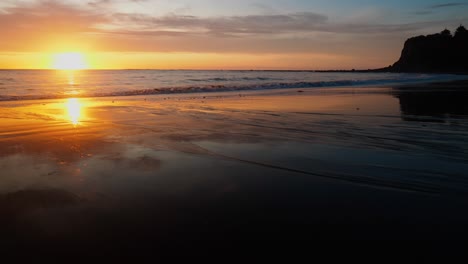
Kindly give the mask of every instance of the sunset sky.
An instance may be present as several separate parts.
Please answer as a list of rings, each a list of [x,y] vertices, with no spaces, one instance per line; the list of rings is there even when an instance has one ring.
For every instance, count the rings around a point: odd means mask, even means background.
[[[22,1],[2,0],[0,4],[0,68],[53,68],[54,60],[58,53],[74,52],[81,54],[89,68],[125,69],[131,68],[180,69],[332,69],[371,68],[386,66],[397,60],[405,39],[411,36],[439,32],[446,27],[452,30],[462,23],[468,25],[468,1],[396,0],[392,1],[360,0],[335,1],[331,0],[203,0],[192,1],[184,0],[76,0],[60,1],[26,0]]]

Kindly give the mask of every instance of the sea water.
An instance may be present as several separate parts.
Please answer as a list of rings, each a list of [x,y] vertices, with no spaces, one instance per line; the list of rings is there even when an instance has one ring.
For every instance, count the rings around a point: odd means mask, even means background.
[[[0,101],[36,99],[45,99],[77,97],[124,96],[159,94],[211,92],[261,90],[276,89],[295,89],[336,87],[343,86],[357,86],[401,84],[408,83],[456,80],[463,77],[454,75],[416,74],[378,73],[328,72],[294,71],[210,71],[188,70],[88,70],[74,71],[52,70],[1,70],[0,75]]]

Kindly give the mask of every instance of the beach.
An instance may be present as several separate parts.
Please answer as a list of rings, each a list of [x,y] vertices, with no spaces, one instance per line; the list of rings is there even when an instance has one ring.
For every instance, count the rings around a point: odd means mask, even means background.
[[[55,243],[123,245],[175,243],[179,245],[196,240],[227,241],[242,239],[254,240],[317,239],[445,239],[465,238],[468,233],[466,228],[468,199],[468,111],[464,103],[468,97],[466,81],[453,84],[349,87],[225,92],[79,98],[67,98],[0,102],[0,202],[2,243]]]

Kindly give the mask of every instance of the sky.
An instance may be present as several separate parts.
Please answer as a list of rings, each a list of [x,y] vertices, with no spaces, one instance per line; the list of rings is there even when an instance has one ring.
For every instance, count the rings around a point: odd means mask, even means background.
[[[51,68],[57,53],[72,52],[81,53],[90,68],[103,69],[311,69],[319,70],[336,69],[364,69],[388,66],[398,60],[405,40],[412,36],[439,32],[446,28],[453,30],[462,23],[468,26],[468,1],[412,0],[341,0],[171,0],[1,0],[0,5],[0,69],[26,69]]]

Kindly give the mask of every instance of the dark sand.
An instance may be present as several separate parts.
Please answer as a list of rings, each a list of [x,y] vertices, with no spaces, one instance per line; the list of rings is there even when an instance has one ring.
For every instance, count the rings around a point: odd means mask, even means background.
[[[454,85],[420,85],[412,87],[319,89],[231,94],[194,94],[184,95],[11,102],[0,102],[0,228],[2,243],[28,245],[70,244],[101,247],[155,245],[193,245],[195,240],[208,240],[219,243],[240,239],[278,240],[293,239],[466,239],[468,232],[468,116],[466,83]]]

